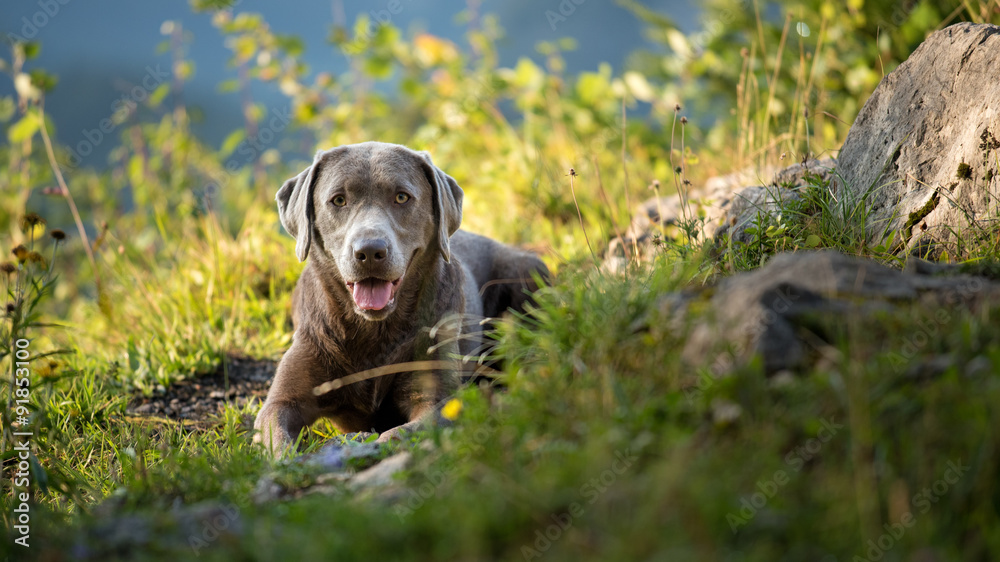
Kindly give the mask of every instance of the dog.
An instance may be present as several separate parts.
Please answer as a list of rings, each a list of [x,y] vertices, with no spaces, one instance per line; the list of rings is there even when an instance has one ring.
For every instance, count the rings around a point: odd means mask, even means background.
[[[535,279],[547,279],[549,272],[538,256],[461,230],[463,191],[454,179],[435,166],[429,154],[393,144],[369,142],[319,151],[310,166],[283,184],[276,197],[281,223],[294,240],[298,261],[308,260],[293,294],[292,315],[294,334],[292,344],[281,360],[263,406],[254,422],[255,438],[278,456],[291,450],[301,431],[322,417],[329,418],[341,432],[375,431],[382,442],[396,438],[434,414],[435,406],[452,394],[461,383],[460,368],[434,368],[453,357],[475,353],[482,344],[480,319],[499,317],[509,310],[523,312],[537,286]],[[351,375],[393,365],[426,361],[418,371],[389,373],[354,381]],[[338,381],[348,383],[317,396],[313,391],[321,385],[338,387]]]

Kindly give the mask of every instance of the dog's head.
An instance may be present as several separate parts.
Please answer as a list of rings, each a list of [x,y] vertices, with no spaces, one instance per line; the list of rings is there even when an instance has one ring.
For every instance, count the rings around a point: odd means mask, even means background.
[[[427,152],[417,152],[400,145],[369,142],[318,152],[312,165],[284,183],[276,195],[281,223],[296,240],[296,255],[301,262],[310,256],[321,267],[335,271],[352,296],[356,312],[370,320],[383,320],[394,310],[396,293],[409,275],[415,275],[409,266],[431,252],[439,252],[445,261],[450,261],[449,237],[460,227],[463,192],[455,180],[436,167]]]

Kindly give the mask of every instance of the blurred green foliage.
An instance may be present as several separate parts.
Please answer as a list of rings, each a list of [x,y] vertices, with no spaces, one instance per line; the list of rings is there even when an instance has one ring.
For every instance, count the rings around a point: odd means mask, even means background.
[[[661,51],[635,53],[630,66],[662,89],[665,99],[684,102],[702,127],[693,134],[702,151],[718,155],[734,152],[736,168],[777,164],[782,154],[799,161],[804,155],[828,156],[837,151],[860,108],[881,79],[909,56],[930,32],[960,21],[1000,23],[995,0],[851,0],[844,2],[818,0],[765,2],[756,0],[711,0],[702,3],[702,28],[693,34],[683,34],[668,16],[651,11],[635,0],[618,0],[648,23],[647,36],[663,47]]]

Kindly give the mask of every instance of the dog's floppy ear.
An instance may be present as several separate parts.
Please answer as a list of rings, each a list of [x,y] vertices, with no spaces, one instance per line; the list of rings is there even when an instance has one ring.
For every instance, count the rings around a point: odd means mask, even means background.
[[[433,202],[435,219],[438,230],[438,238],[440,250],[445,261],[450,263],[450,237],[460,228],[462,217],[462,205],[464,192],[454,179],[436,166],[427,152],[418,152],[424,163],[424,169],[433,191]]]
[[[315,216],[313,198],[314,185],[319,173],[321,163],[329,159],[329,156],[347,148],[340,147],[327,151],[318,151],[312,164],[296,176],[285,181],[276,194],[280,221],[288,233],[296,239],[296,255],[300,262],[305,260],[308,255],[312,240],[313,223]]]

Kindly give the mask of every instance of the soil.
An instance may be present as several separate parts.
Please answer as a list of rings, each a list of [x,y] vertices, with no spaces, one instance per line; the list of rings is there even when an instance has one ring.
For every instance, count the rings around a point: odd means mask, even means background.
[[[187,380],[183,380],[166,387],[157,387],[152,396],[136,395],[127,407],[127,412],[134,415],[165,418],[180,421],[205,422],[216,419],[226,403],[241,408],[254,401],[263,401],[275,372],[277,362],[234,357],[228,357],[216,372]]]

